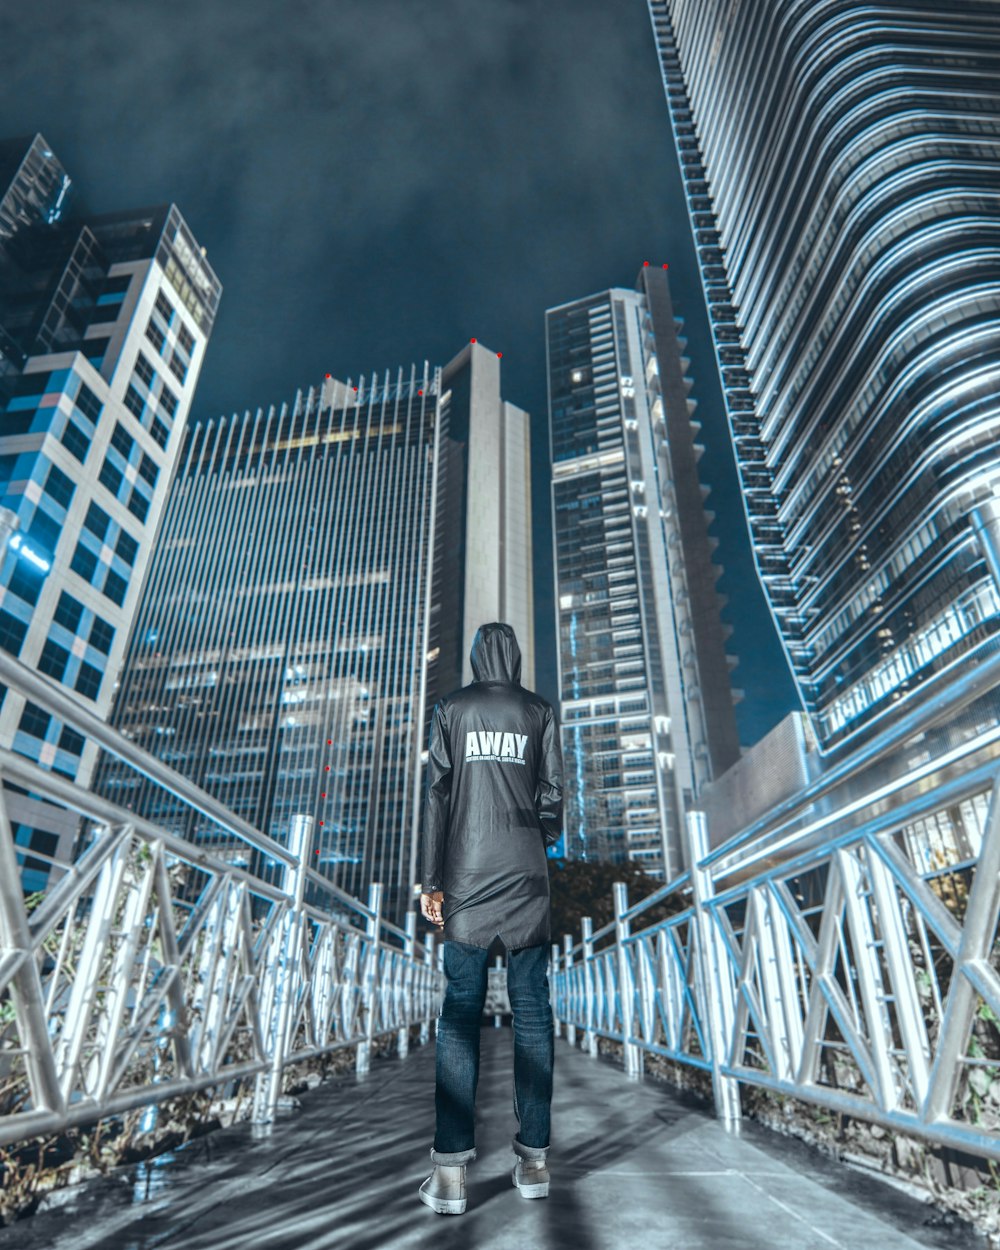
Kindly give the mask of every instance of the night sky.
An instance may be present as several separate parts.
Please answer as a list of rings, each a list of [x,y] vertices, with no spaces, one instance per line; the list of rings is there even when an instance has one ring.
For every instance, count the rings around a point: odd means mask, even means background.
[[[76,182],[82,208],[98,212],[176,202],[225,286],[195,403],[195,412],[212,414],[279,403],[330,373],[342,378],[426,360],[444,365],[471,336],[503,355],[503,395],[533,414],[538,685],[543,695],[555,699],[544,335],[544,309],[610,286],[632,286],[643,260],[669,264],[675,307],[685,318],[706,453],[699,468],[710,495],[734,634],[729,648],[742,658],[733,681],[747,693],[738,713],[744,745],[754,742],[798,702],[753,570],[645,0],[404,0],[100,0],[37,0],[4,6],[0,19],[0,137],[43,133]]]

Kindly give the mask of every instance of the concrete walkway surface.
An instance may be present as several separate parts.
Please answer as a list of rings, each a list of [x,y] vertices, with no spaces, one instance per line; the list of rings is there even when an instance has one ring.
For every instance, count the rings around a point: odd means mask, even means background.
[[[367,1077],[341,1076],[302,1096],[302,1109],[278,1122],[268,1138],[256,1138],[247,1123],[209,1134],[168,1155],[80,1186],[67,1203],[0,1231],[0,1250],[364,1250],[527,1250],[911,1250],[915,1247],[970,1250],[969,1230],[929,1225],[935,1210],[754,1124],[729,1134],[709,1112],[650,1078],[630,1082],[609,1059],[593,1059],[558,1039],[556,1046],[550,1198],[527,1201],[513,1188],[512,1032],[484,1026],[478,1105],[478,1160],[467,1169],[469,1208],[463,1216],[438,1216],[419,1201],[416,1190],[431,1170],[434,1103],[434,1044],[416,1048],[407,1059],[375,1060]]]

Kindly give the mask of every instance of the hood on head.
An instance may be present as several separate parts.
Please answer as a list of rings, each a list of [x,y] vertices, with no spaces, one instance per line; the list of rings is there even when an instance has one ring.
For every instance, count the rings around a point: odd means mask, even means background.
[[[474,679],[478,681],[499,681],[520,685],[521,665],[521,653],[513,628],[505,623],[494,622],[481,625],[477,631],[472,646],[470,656]]]

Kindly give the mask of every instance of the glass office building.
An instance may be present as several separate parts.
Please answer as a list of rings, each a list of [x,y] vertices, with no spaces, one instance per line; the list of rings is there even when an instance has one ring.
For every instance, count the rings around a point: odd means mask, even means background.
[[[500,363],[495,353],[472,343],[444,368],[415,367],[347,384],[330,379],[281,408],[190,422],[112,716],[112,724],[267,833],[284,842],[297,815],[313,817],[313,866],[343,888],[363,898],[371,881],[384,883],[386,914],[401,924],[414,892],[423,749],[434,699],[468,680],[468,649],[481,622],[501,618],[515,626],[525,654],[525,684],[531,685],[533,656],[528,416],[500,398]],[[219,845],[217,828],[111,760],[102,765],[97,789],[190,839]]]
[[[74,212],[72,182],[44,138],[0,142],[0,497],[3,543],[0,553],[0,647],[69,689],[102,717],[107,713],[222,288],[175,206],[83,219]],[[0,743],[86,786],[94,767],[96,747],[9,689],[0,704]],[[53,854],[64,858],[76,820],[12,791],[7,800],[17,842],[32,851],[25,880],[29,887],[44,887]]]
[[[700,453],[680,321],[675,317],[665,268],[643,267],[636,290],[612,289],[549,310],[546,314],[561,708],[566,781],[565,854],[574,859],[635,860],[656,876],[671,878],[684,868],[683,818],[702,787],[740,757],[729,670],[736,662],[726,655],[717,565],[697,465]]]
[[[982,0],[953,5],[889,2],[876,9],[843,1],[764,0],[751,6],[723,0],[650,0],[649,5],[716,345],[758,566],[803,699],[824,750],[870,732],[934,673],[961,669],[998,644],[1000,605],[969,523],[970,509],[998,493],[1000,402],[1000,195],[996,171],[1000,154],[1000,8]]]

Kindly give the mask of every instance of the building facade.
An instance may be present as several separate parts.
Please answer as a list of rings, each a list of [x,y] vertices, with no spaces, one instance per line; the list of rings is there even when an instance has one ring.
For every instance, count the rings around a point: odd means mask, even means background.
[[[722,0],[648,0],[708,303],[758,565],[803,701],[824,751],[859,740],[908,704],[928,677],[946,670],[958,672],[998,644],[1000,605],[969,521],[970,510],[999,493],[1000,287],[996,282],[1000,219],[996,171],[1000,147],[1000,10],[983,0],[953,6],[889,1],[877,13],[845,0],[767,0],[751,5]]]
[[[468,680],[468,653],[475,630],[484,620],[505,619],[515,627],[525,653],[525,684],[531,684],[533,654],[528,416],[500,398],[500,365],[496,354],[472,343],[444,368],[415,367],[345,385],[331,379],[279,409],[190,423],[114,706],[112,724],[258,827],[284,843],[297,817],[313,818],[313,866],[346,891],[365,898],[370,881],[384,883],[384,912],[401,924],[413,897],[427,727],[434,700]],[[219,845],[218,831],[131,771],[107,762],[97,779],[100,791],[192,840]]]
[[[702,787],[740,757],[729,670],[736,662],[726,655],[717,567],[704,500],[709,491],[698,480],[695,406],[665,268],[642,267],[637,290],[612,289],[549,310],[546,314],[560,691],[566,782],[565,853],[569,858],[635,860],[656,876],[671,878],[684,868],[683,819]]]
[[[177,209],[173,206],[83,220],[74,214],[72,182],[43,138],[0,143],[0,501],[7,540],[0,551],[0,647],[76,693],[93,712],[106,717],[222,288]],[[87,786],[94,768],[96,747],[9,689],[0,706],[0,743]],[[44,886],[51,856],[65,857],[76,819],[12,793],[8,800],[17,841],[33,851],[25,875],[29,888]]]

